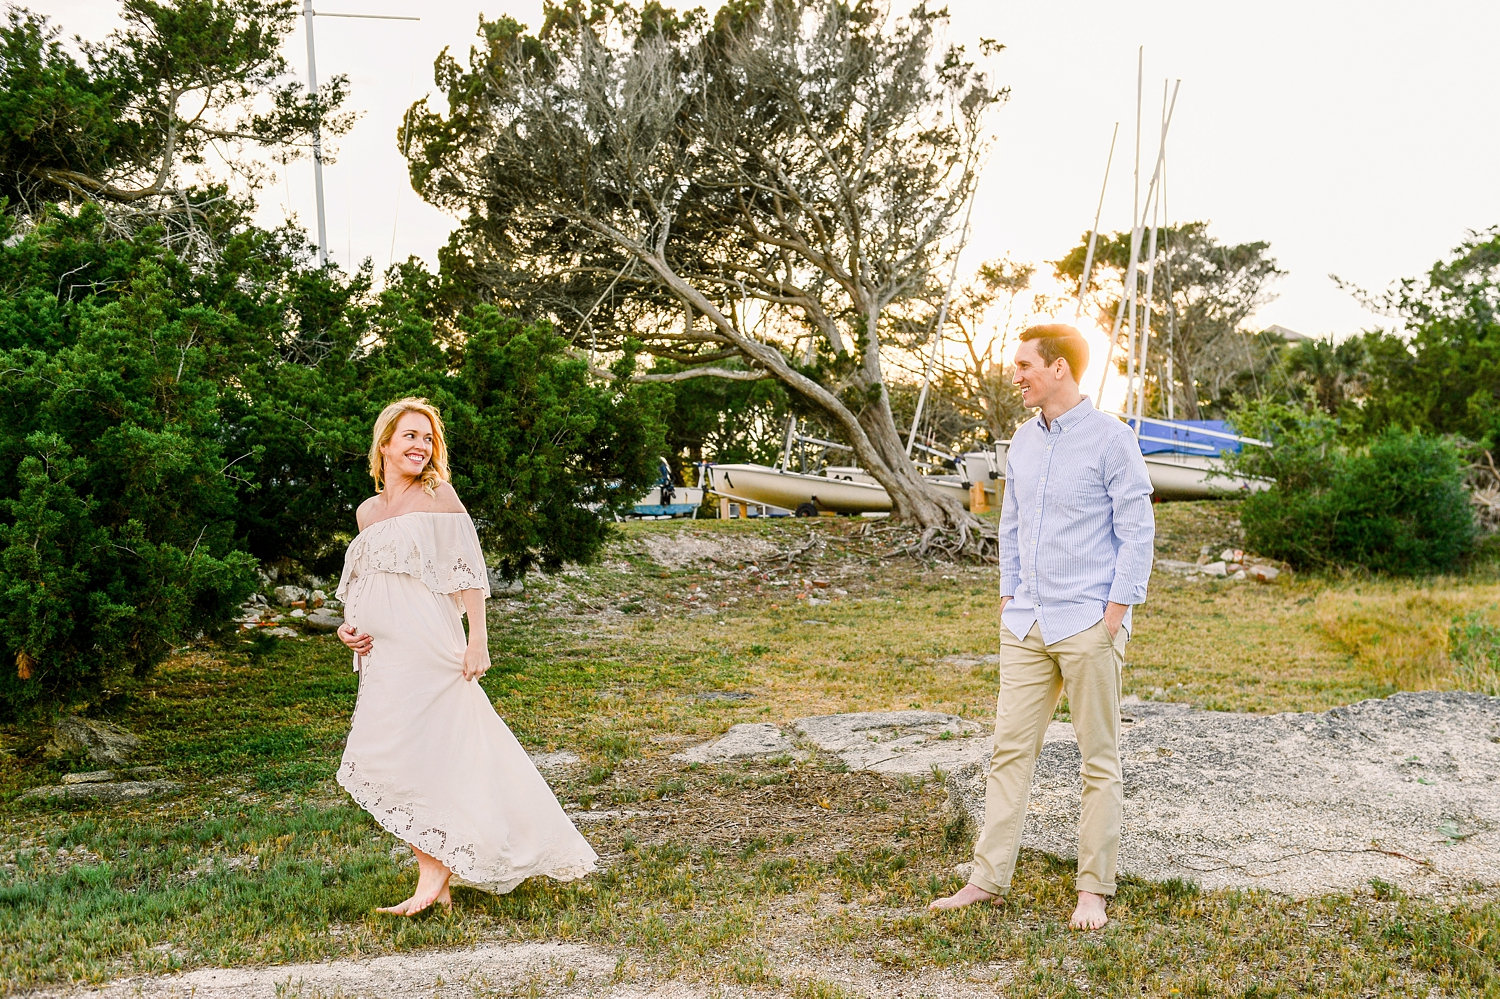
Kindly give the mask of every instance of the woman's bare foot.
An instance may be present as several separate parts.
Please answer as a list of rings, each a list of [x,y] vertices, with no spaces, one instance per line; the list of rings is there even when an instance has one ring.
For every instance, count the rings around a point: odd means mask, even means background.
[[[1078,904],[1069,920],[1069,928],[1079,930],[1092,930],[1101,928],[1108,922],[1105,910],[1105,896],[1085,891],[1078,891]]]
[[[377,912],[411,917],[437,904],[451,910],[451,894],[449,888],[451,871],[438,860],[413,846],[412,850],[418,862],[419,870],[419,880],[411,897],[394,906],[377,908]]]
[[[972,884],[967,884],[954,895],[937,899],[930,903],[928,907],[928,911],[943,911],[962,908],[981,901],[988,901],[992,904],[999,904],[1001,896],[987,891]]]

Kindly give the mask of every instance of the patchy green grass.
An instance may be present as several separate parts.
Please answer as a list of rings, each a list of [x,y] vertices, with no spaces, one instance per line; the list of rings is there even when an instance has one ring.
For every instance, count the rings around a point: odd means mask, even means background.
[[[402,897],[411,880],[389,838],[332,783],[356,689],[344,650],[329,636],[270,645],[235,639],[186,649],[136,689],[119,692],[116,720],[147,738],[140,760],[189,785],[182,796],[150,804],[58,807],[19,803],[18,793],[77,767],[42,759],[38,731],[0,730],[0,903],[0,992],[205,965],[286,962],[505,939],[562,939],[615,948],[658,974],[764,986],[807,996],[840,996],[838,986],[785,976],[772,944],[793,944],[805,953],[864,957],[895,974],[934,968],[1000,976],[1007,995],[1474,996],[1500,994],[1500,903],[1483,892],[1449,900],[1414,899],[1382,884],[1366,894],[1296,901],[1253,891],[1200,892],[1190,884],[1124,880],[1105,933],[1067,933],[1067,864],[1026,851],[1007,903],[934,921],[920,912],[927,898],[958,886],[952,865],[967,857],[969,832],[950,818],[937,783],[846,773],[831,761],[788,759],[721,768],[676,765],[669,753],[742,721],[782,721],[813,712],[916,707],[987,717],[995,700],[996,672],[972,657],[997,650],[993,570],[888,558],[892,536],[859,521],[629,524],[602,565],[533,583],[525,597],[490,604],[496,667],[483,683],[521,740],[535,750],[572,748],[585,762],[553,783],[571,810],[624,813],[584,825],[609,866],[581,884],[528,883],[504,898],[458,889],[455,913],[405,921],[374,917],[372,907]],[[1488,637],[1500,595],[1493,563],[1460,577],[1411,584],[1369,579],[1293,579],[1273,585],[1157,578],[1130,647],[1129,693],[1239,711],[1317,710],[1402,689],[1453,687],[1465,675],[1448,653],[1455,620]],[[1158,507],[1160,553],[1181,560],[1235,541],[1232,504]]]

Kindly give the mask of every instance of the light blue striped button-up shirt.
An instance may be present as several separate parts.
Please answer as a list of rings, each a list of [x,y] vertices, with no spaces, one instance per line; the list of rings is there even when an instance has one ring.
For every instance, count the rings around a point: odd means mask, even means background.
[[[1046,426],[1039,414],[1016,430],[1008,450],[999,537],[1002,595],[1013,597],[1004,610],[1003,623],[1015,635],[1024,636],[1039,622],[1043,641],[1050,644],[1079,633],[1103,619],[1106,602],[1134,605],[1144,601],[1153,557],[1154,519],[1150,498],[1152,490],[1144,460],[1133,433],[1124,422],[1098,411],[1087,397]],[[1123,627],[1131,628],[1131,611],[1127,609]]]

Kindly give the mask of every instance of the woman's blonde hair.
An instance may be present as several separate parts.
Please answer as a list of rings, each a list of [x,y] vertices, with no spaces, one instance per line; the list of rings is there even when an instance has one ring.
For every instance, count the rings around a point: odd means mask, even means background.
[[[382,450],[393,438],[398,420],[405,413],[414,412],[426,416],[431,423],[433,434],[433,447],[431,456],[420,477],[423,487],[429,495],[434,493],[439,483],[451,480],[443,423],[438,410],[424,398],[407,397],[398,400],[385,407],[375,422],[369,454],[369,469],[377,493],[383,492],[385,481]]]

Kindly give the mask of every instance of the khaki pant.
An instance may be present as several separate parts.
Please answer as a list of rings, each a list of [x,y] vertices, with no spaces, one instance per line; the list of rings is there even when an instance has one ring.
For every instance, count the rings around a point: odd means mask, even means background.
[[[1102,620],[1081,633],[1050,645],[1042,641],[1039,625],[1034,625],[1023,640],[1002,627],[1001,676],[993,749],[987,777],[985,823],[976,845],[971,883],[993,894],[1008,891],[1016,862],[1036,758],[1043,746],[1046,729],[1062,693],[1066,693],[1082,759],[1083,780],[1076,889],[1104,895],[1114,895],[1123,795],[1119,749],[1121,674],[1127,637],[1122,627],[1112,641]]]

